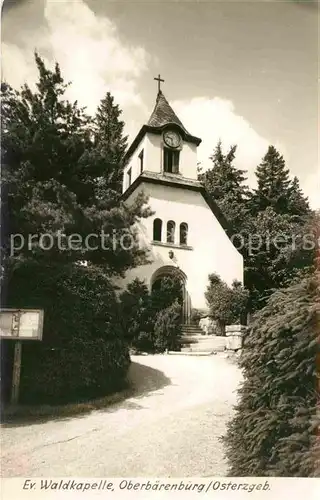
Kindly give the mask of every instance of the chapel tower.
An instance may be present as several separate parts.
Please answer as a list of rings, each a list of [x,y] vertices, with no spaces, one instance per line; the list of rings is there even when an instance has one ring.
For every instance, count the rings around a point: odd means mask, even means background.
[[[186,129],[169,104],[161,90],[159,88],[154,109],[147,123],[143,125],[130,147],[126,155],[125,160],[126,165],[124,170],[123,185],[123,193],[129,188],[140,175],[144,174],[159,179],[163,177],[179,180],[180,184],[185,179],[197,181],[197,148],[202,140],[190,134]]]
[[[141,220],[137,224],[140,240],[148,252],[148,263],[129,270],[119,285],[122,289],[135,278],[143,280],[150,290],[159,285],[159,281],[173,274],[181,280],[183,297],[182,323],[187,325],[190,321],[192,309],[207,311],[205,292],[208,285],[208,274],[215,273],[230,285],[235,280],[243,281],[243,258],[233,244],[227,222],[213,199],[209,196],[204,187],[197,179],[197,148],[202,140],[190,134],[167,101],[159,86],[155,106],[147,123],[143,125],[126,153],[123,181],[122,200],[130,205],[141,192],[148,196],[148,203],[154,215]]]

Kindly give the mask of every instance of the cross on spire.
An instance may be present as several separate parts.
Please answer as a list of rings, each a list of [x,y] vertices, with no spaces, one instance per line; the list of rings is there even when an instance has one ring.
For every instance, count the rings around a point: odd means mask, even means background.
[[[154,79],[154,80],[158,81],[158,93],[161,92],[161,82],[163,82],[166,80],[162,79],[161,78],[160,73],[157,78],[156,76]]]

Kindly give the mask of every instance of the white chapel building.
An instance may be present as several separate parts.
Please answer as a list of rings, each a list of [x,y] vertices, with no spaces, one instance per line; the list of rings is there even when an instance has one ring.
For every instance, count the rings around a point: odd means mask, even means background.
[[[231,241],[227,222],[215,202],[211,200],[197,178],[197,148],[202,140],[190,134],[183,125],[169,104],[160,88],[154,109],[147,124],[143,125],[126,153],[123,181],[123,200],[130,205],[139,192],[144,192],[149,198],[148,204],[155,214],[139,223],[139,235],[149,252],[148,258],[152,263],[129,270],[121,284],[121,289],[135,278],[143,279],[150,289],[158,279],[175,273],[182,279],[184,292],[183,323],[189,324],[192,307],[206,312],[207,306],[204,294],[208,285],[208,275],[215,272],[230,285],[234,279],[243,282],[243,258]]]

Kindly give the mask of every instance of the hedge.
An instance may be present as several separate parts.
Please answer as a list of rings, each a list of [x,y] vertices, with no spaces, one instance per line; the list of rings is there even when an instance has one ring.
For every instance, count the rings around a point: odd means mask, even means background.
[[[37,263],[21,265],[12,272],[9,284],[9,303],[12,307],[44,309],[44,323],[43,342],[24,343],[22,357],[21,388],[21,402],[29,402],[58,404],[94,396],[104,395],[125,386],[126,374],[130,361],[127,345],[123,338],[118,305],[112,284],[101,270],[77,265],[45,265]]]
[[[229,423],[227,435],[224,440],[230,465],[230,476],[312,476],[316,474],[316,463],[317,431],[319,427],[319,418],[316,413],[317,397],[317,376],[316,357],[319,351],[319,276],[303,280],[286,289],[278,291],[271,296],[266,306],[255,317],[246,337],[240,366],[244,371],[244,381],[239,393],[239,399],[233,420]]]

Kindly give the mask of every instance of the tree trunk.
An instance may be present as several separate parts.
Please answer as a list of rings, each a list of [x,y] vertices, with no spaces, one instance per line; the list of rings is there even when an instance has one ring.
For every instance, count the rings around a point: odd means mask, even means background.
[[[225,323],[223,321],[219,320],[217,320],[217,325],[218,335],[221,336],[225,336]]]

